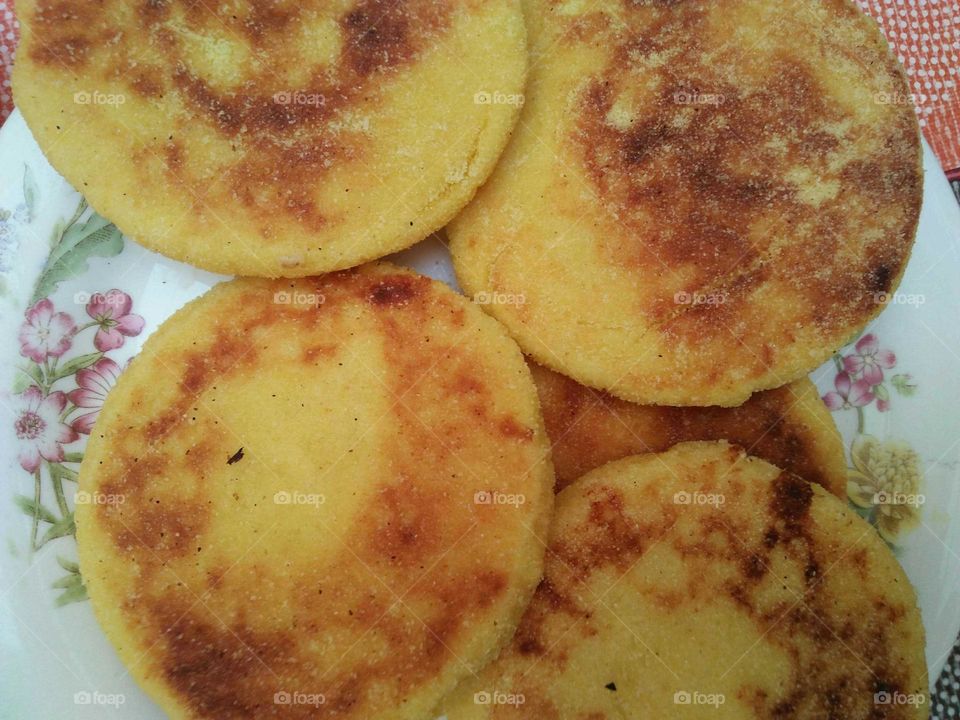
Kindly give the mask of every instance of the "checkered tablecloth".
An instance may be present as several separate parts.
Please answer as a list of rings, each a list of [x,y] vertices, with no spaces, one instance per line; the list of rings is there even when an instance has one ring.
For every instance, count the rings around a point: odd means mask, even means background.
[[[954,191],[960,199],[960,95],[957,85],[960,80],[960,0],[856,0],[862,9],[877,20],[906,70],[911,84],[922,129],[926,138],[953,184]],[[14,14],[12,0],[0,0],[0,123],[4,120],[13,108],[10,86],[10,71],[18,35],[18,26]],[[960,641],[959,638],[931,697],[932,717],[938,720],[960,718]]]
[[[960,81],[960,2],[956,0],[855,0],[859,6],[877,20],[907,73],[910,81],[924,135],[942,164],[956,195],[960,200],[960,93],[957,86]]]

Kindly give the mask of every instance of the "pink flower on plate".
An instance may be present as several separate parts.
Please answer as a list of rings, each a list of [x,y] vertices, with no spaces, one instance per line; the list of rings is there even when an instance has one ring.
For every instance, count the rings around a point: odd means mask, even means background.
[[[76,374],[78,388],[68,393],[68,400],[78,407],[93,410],[75,418],[71,424],[74,430],[83,434],[89,434],[98,416],[107,394],[114,385],[121,372],[120,366],[111,359],[104,357],[99,360],[90,367],[79,370]]]
[[[56,312],[52,302],[45,297],[32,305],[25,313],[26,321],[21,327],[18,337],[21,354],[40,364],[49,357],[60,357],[71,347],[73,335],[76,329],[75,321],[65,312]]]
[[[97,350],[104,352],[118,348],[124,344],[125,338],[138,335],[143,329],[145,322],[141,316],[130,313],[132,301],[129,295],[117,289],[113,289],[107,292],[95,294],[85,307],[89,316],[95,320],[99,327],[94,339],[94,344]]]
[[[835,385],[836,391],[832,391],[823,396],[823,401],[831,411],[865,406],[871,403],[875,397],[868,382],[863,379],[852,381],[850,375],[846,372],[839,372],[835,379]]]
[[[60,416],[66,405],[67,398],[62,391],[56,391],[44,396],[40,388],[34,385],[29,387],[22,393],[14,398],[16,405],[14,427],[17,438],[20,444],[19,463],[28,472],[35,472],[40,466],[41,458],[53,462],[61,462],[64,457],[63,444],[72,442],[78,439],[78,434],[74,429],[61,421]]]
[[[896,363],[896,356],[892,351],[880,349],[878,339],[874,334],[870,333],[862,337],[855,346],[856,353],[843,358],[844,369],[853,376],[862,372],[862,377],[871,386],[880,384],[884,378],[883,369],[892,369]]]

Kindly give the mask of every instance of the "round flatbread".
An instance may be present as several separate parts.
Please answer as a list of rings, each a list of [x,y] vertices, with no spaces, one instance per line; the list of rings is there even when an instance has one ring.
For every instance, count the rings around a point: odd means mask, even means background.
[[[643,405],[628,402],[582,385],[531,361],[530,368],[537,387],[552,452],[558,491],[588,472],[609,462],[639,453],[661,452],[680,442],[702,440],[727,440],[744,448],[748,453],[821,486],[844,500],[847,492],[847,466],[842,439],[831,414],[824,405],[815,386],[807,377],[776,389],[755,393],[742,406],[697,408]]]
[[[16,102],[49,162],[104,215],[135,240],[166,255],[215,272],[272,277],[303,276],[356,265],[412,245],[449,221],[488,176],[509,136],[522,101],[526,61],[525,31],[518,0],[347,0],[330,4],[313,0],[213,3],[158,0],[87,2],[80,0],[23,0],[17,8],[23,31],[13,81]]]
[[[457,681],[486,663],[509,638],[542,573],[543,538],[552,508],[553,478],[533,384],[519,350],[496,322],[442,284],[383,263],[320,278],[279,281],[247,279],[223,283],[175,314],[153,335],[110,394],[95,427],[81,469],[76,516],[80,564],[96,616],[130,673],[172,718],[424,718]]]
[[[740,405],[753,391],[781,386],[808,373],[881,311],[901,277],[914,239],[922,193],[919,129],[902,70],[873,22],[847,0],[621,2],[617,1],[525,0],[532,55],[527,101],[513,139],[488,184],[448,228],[456,270],[462,286],[505,324],[526,352],[553,369],[636,403],[676,405]]]
[[[683,443],[664,453],[629,457],[591,472],[558,495],[544,578],[510,646],[476,678],[469,678],[444,704],[449,720],[536,718],[540,720],[721,718],[742,720],[778,718],[913,719],[927,718],[924,636],[915,594],[896,559],[871,526],[822,488],[780,470],[725,443]]]

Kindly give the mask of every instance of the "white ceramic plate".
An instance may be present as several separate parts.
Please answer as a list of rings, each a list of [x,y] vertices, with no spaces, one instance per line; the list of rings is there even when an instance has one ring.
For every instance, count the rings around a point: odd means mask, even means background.
[[[71,513],[77,498],[75,479],[90,424],[115,373],[136,353],[147,336],[176,309],[222,279],[142,249],[85,206],[81,197],[48,165],[17,112],[0,129],[0,463],[5,481],[0,503],[0,716],[12,718],[162,718],[162,712],[135,686],[97,626],[77,572]],[[877,527],[893,548],[918,592],[928,640],[927,653],[933,686],[960,626],[960,212],[932,154],[927,148],[924,204],[917,245],[898,295],[860,339],[811,375],[831,404],[849,450],[851,503]],[[455,285],[447,254],[440,241],[429,240],[395,258],[399,261]]]

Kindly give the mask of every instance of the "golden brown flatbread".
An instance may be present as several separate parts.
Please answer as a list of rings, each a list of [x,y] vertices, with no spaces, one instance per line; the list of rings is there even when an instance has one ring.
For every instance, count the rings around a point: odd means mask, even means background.
[[[386,263],[295,282],[245,279],[223,283],[176,313],[155,332],[107,398],[80,468],[80,489],[90,501],[76,507],[80,563],[96,617],[133,677],[172,718],[424,718],[457,681],[484,665],[510,637],[541,575],[544,537],[553,503],[553,478],[534,387],[519,350],[498,324],[446,286]]]
[[[921,720],[928,712],[924,634],[914,592],[895,557],[873,529],[841,501],[820,488],[724,443],[683,443],[666,452],[629,457],[593,471],[558,494],[544,577],[511,644],[477,677],[468,678],[443,704],[449,720],[536,720],[723,718],[740,720],[825,718]]]
[[[552,452],[558,491],[586,473],[611,461],[638,453],[661,452],[680,442],[700,440],[727,440],[744,448],[748,453],[817,484],[842,499],[846,499],[847,467],[841,435],[812,382],[806,378],[776,389],[755,393],[741,406],[729,408],[717,407],[696,408],[638,405],[587,387],[531,361],[530,368],[537,387]]]
[[[139,243],[171,257],[216,272],[274,277],[303,276],[351,266],[409,247],[452,219],[490,173],[511,132],[521,105],[527,58],[522,13],[516,0],[337,0],[274,0],[209,3],[184,0],[24,0],[16,6],[23,30],[13,80],[16,102],[49,162],[103,214]]]
[[[537,361],[589,385],[637,403],[675,405],[739,405],[754,391],[780,386],[806,375],[879,313],[901,277],[913,243],[922,196],[919,131],[903,72],[874,23],[848,0],[641,1],[524,0],[532,57],[527,96],[517,130],[491,179],[448,228],[457,276],[468,294],[504,299],[484,305]]]

